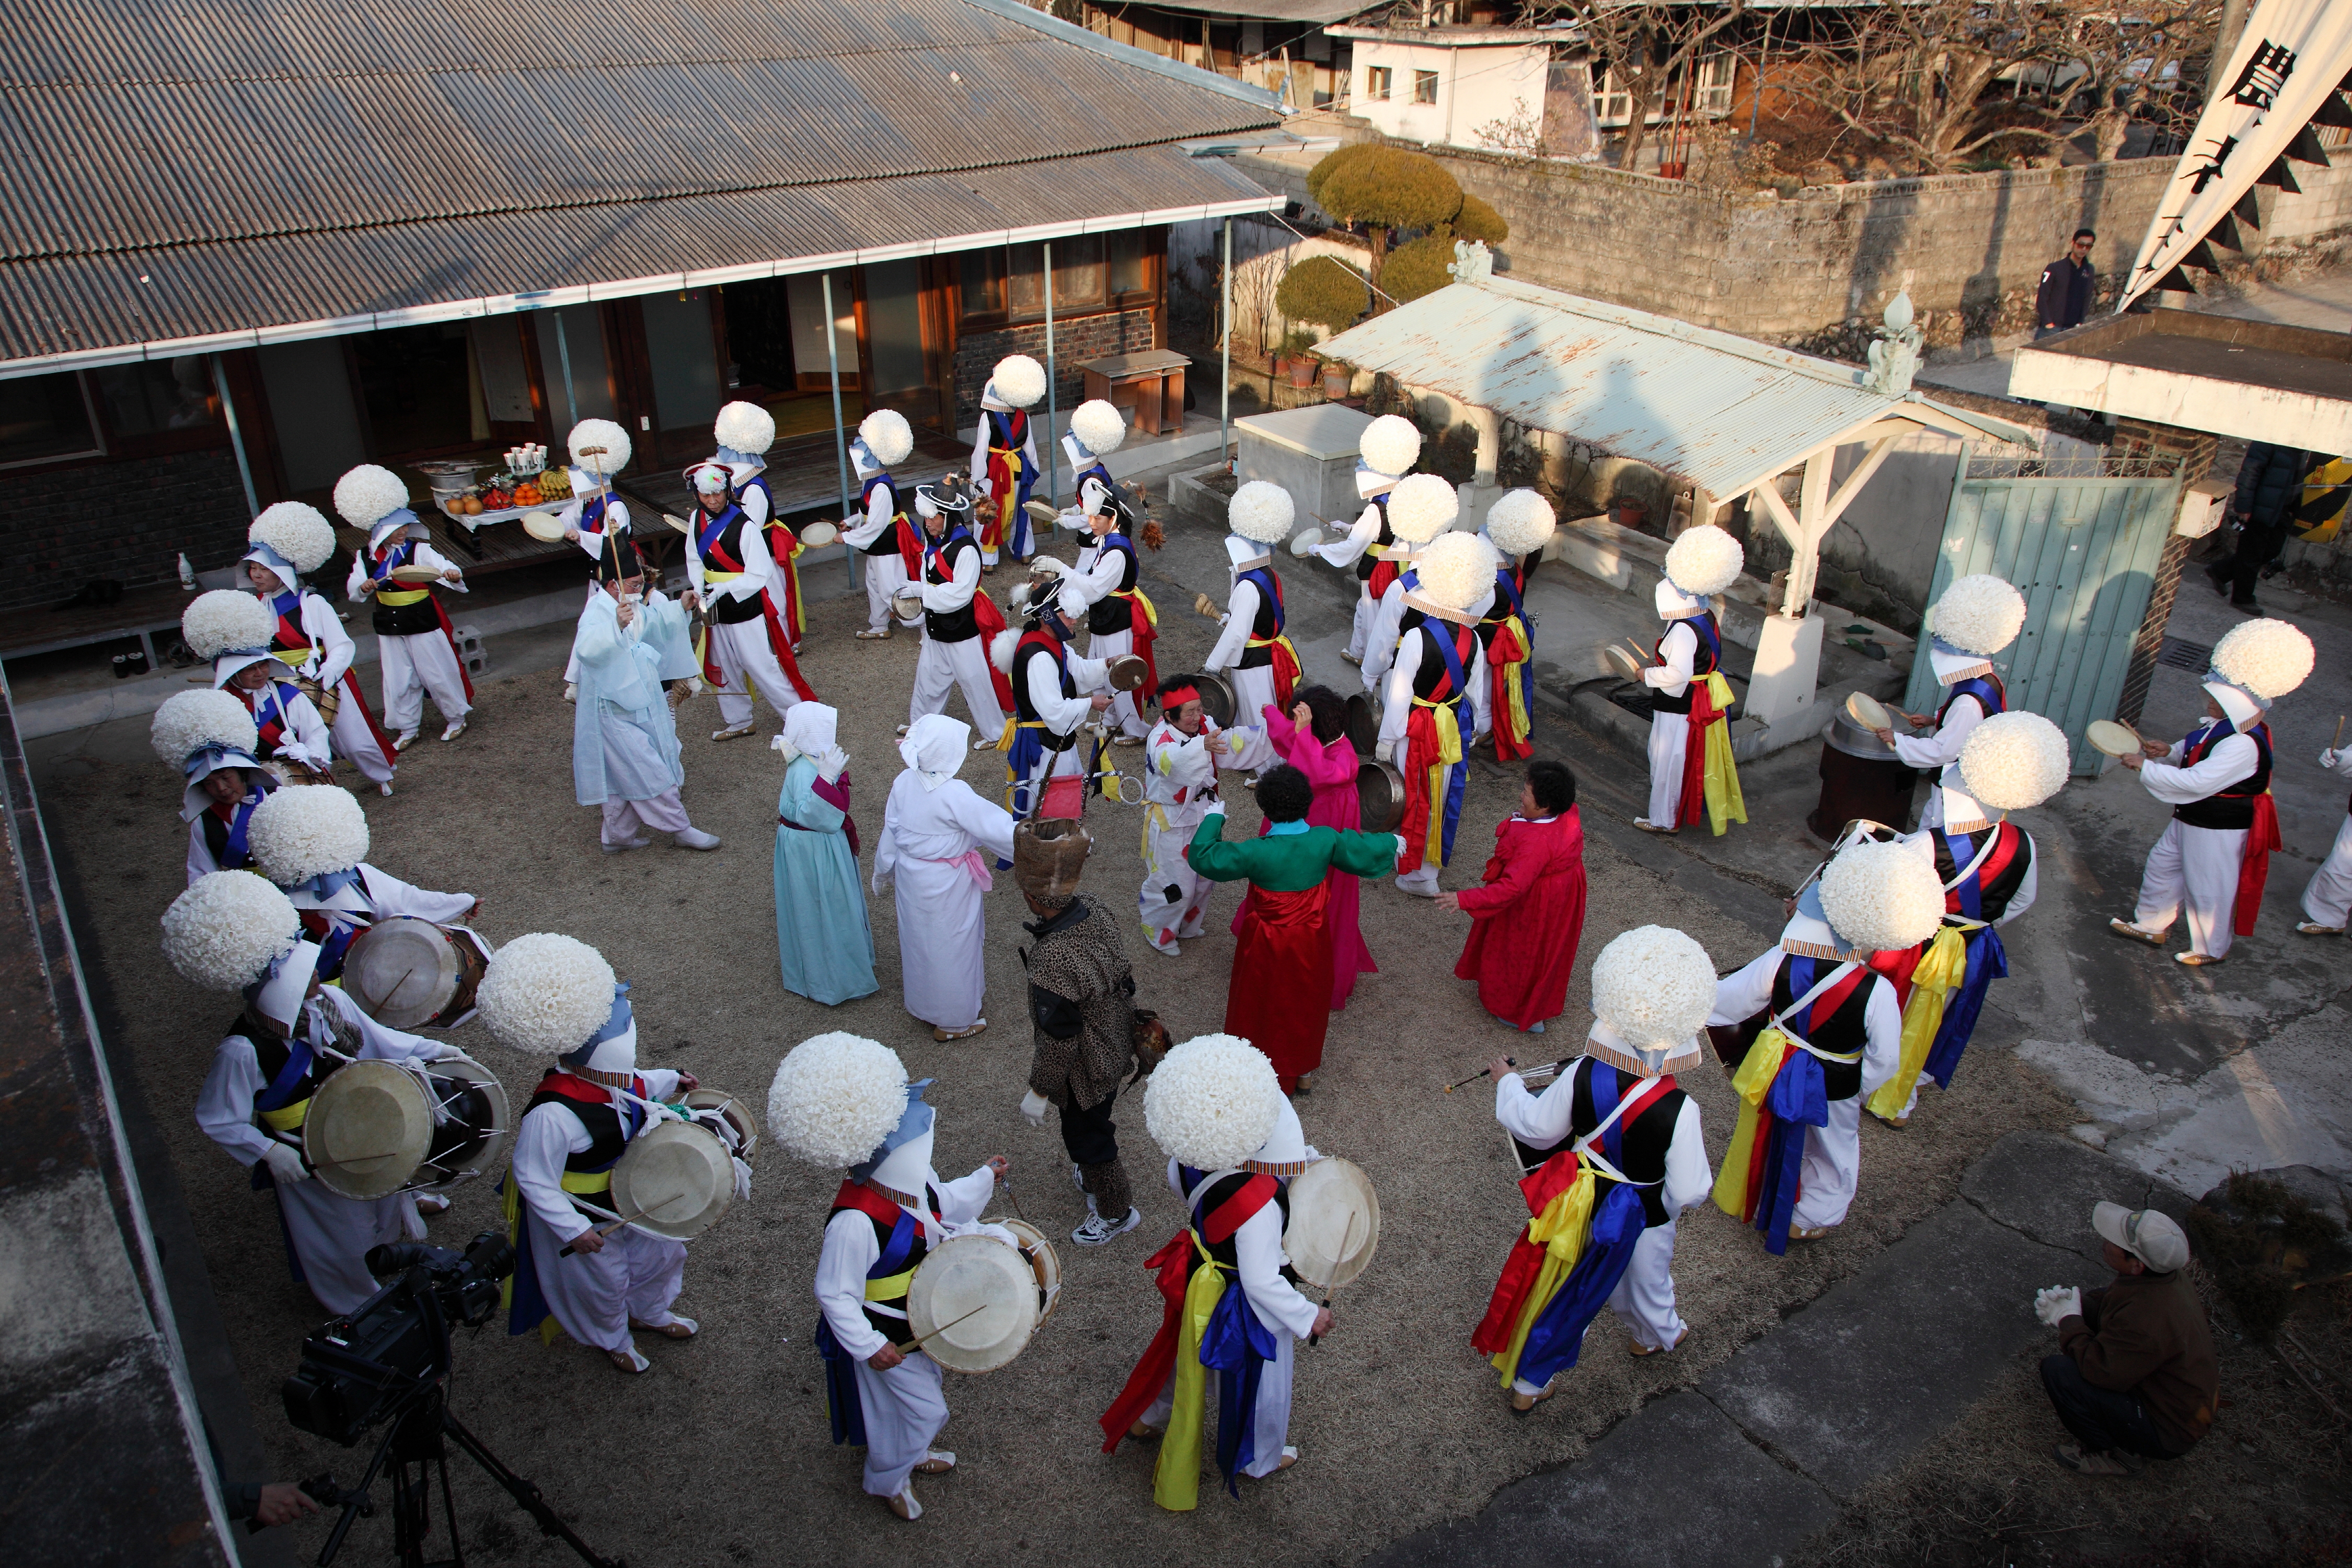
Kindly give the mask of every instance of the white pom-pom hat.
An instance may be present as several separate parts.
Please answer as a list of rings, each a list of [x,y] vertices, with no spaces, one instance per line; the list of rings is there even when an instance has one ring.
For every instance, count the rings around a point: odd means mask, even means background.
[[[1522,489],[1507,492],[1489,509],[1484,527],[1488,538],[1501,553],[1517,558],[1541,550],[1550,542],[1557,530],[1556,510],[1545,498],[1534,489]]]
[[[1412,474],[1400,480],[1390,492],[1386,515],[1395,538],[1411,545],[1424,545],[1448,531],[1460,512],[1460,499],[1454,486],[1435,474]]]
[[[714,420],[714,438],[723,453],[735,453],[745,458],[760,458],[771,448],[777,431],[772,415],[758,404],[738,400],[724,405]]]
[[[225,653],[267,650],[276,627],[277,618],[255,595],[242,591],[219,589],[200,594],[184,612],[181,624],[183,639],[200,658],[211,660]]]
[[[608,477],[625,468],[633,454],[633,445],[627,431],[614,421],[591,417],[578,422],[570,432],[566,444],[572,465],[593,476]],[[593,453],[588,448],[602,449]]]
[[[2252,697],[2263,709],[2298,688],[2315,667],[2315,649],[2308,637],[2291,623],[2264,616],[2233,626],[2216,645],[2210,658],[2211,671],[2228,685]],[[2241,726],[2250,721],[2232,715]]]
[[[249,525],[247,560],[258,559],[276,569],[281,561],[298,574],[306,574],[317,569],[336,549],[332,524],[316,509],[299,501],[280,501],[264,510]]]
[[[1089,455],[1099,458],[1115,450],[1123,443],[1127,426],[1118,409],[1105,399],[1091,399],[1079,405],[1070,416],[1069,433]]]
[[[1959,653],[1985,658],[2009,647],[2021,632],[2027,607],[2023,595],[2006,580],[1990,574],[1975,574],[1954,580],[1931,608],[1928,622],[1935,640]]]
[[[887,468],[906,460],[913,451],[913,436],[910,426],[903,415],[895,410],[882,409],[867,415],[858,426],[858,438],[877,467]]]
[[[778,1064],[767,1098],[769,1130],[793,1157],[822,1168],[839,1169],[863,1163],[898,1126],[908,1102],[908,1075],[897,1054],[873,1039],[837,1031],[814,1036],[793,1047]]]
[[[2024,810],[2039,805],[2061,791],[2071,770],[2071,751],[2063,732],[2047,718],[2032,712],[2011,710],[1986,718],[1970,731],[1957,760],[1961,784],[1969,797],[1995,812]]]
[[[259,872],[279,887],[294,888],[323,874],[354,868],[365,858],[370,847],[370,830],[363,812],[352,793],[337,787],[313,786],[277,790],[255,809],[248,828],[248,844]]]
[[[983,396],[983,405],[992,399],[1012,409],[1026,409],[1044,398],[1046,388],[1046,375],[1044,366],[1032,356],[1015,353],[1000,360],[991,374]]]
[[[1917,945],[1933,935],[1941,922],[1945,907],[1944,889],[1935,870],[1930,842],[1924,837],[1913,843],[1857,839],[1837,853],[1822,874],[1818,889],[1820,906],[1830,928],[1856,952],[1895,951]]]
[[[1171,1049],[1148,1081],[1145,1107],[1147,1131],[1162,1151],[1183,1164],[1206,1172],[1236,1166],[1257,1152],[1275,1131],[1285,1099],[1270,1059],[1244,1039],[1226,1034],[1211,1034],[1188,1040]]]
[[[1722,528],[1708,523],[1686,529],[1670,543],[1665,559],[1665,577],[1684,596],[1702,600],[1725,592],[1738,577],[1744,564],[1744,552],[1738,541]]]
[[[1288,538],[1297,518],[1294,500],[1284,487],[1266,480],[1249,480],[1238,486],[1228,504],[1228,521],[1231,531],[1248,541],[1268,545],[1281,543]]]
[[[1412,570],[1418,585],[1403,595],[1408,605],[1457,623],[1476,612],[1494,593],[1501,558],[1486,538],[1463,531],[1447,533],[1415,554]]]
[[[542,1056],[569,1054],[597,1033],[613,1015],[616,984],[613,968],[595,949],[565,934],[540,932],[517,937],[495,951],[478,991],[477,1001],[483,1020],[498,1042],[516,1051]]]
[[[151,723],[151,742],[157,758],[176,773],[184,770],[192,756],[204,750],[218,748],[249,754],[259,742],[255,721],[242,701],[225,691],[209,689],[179,692],[164,700]]]
[[[1620,934],[1602,950],[1591,969],[1592,1006],[1597,1021],[1586,1053],[1630,1070],[1653,1074],[1679,1070],[1697,1061],[1696,1036],[1715,1005],[1716,973],[1711,960],[1698,942],[1678,930],[1648,924]]]
[[[1363,466],[1375,473],[1393,479],[1408,473],[1420,456],[1423,438],[1420,430],[1412,421],[1393,414],[1374,418],[1360,437],[1360,456]]]
[[[173,901],[162,918],[162,949],[176,972],[193,984],[215,991],[241,991],[264,978],[274,962],[295,948],[301,936],[298,912],[284,893],[261,877],[247,870],[210,872],[193,883]]]
[[[336,481],[332,501],[339,514],[355,527],[367,531],[385,517],[410,505],[407,484],[390,469],[376,464],[363,464],[350,469]]]

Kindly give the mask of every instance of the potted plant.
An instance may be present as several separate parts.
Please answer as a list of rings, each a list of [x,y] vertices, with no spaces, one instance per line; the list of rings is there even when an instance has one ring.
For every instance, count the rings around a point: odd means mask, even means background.
[[[1322,366],[1322,389],[1327,399],[1335,402],[1345,400],[1351,393],[1354,372],[1353,367],[1339,360],[1327,360]]]

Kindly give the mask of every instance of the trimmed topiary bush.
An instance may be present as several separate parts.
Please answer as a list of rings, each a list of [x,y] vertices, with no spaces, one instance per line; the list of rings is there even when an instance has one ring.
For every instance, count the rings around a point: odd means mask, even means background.
[[[1329,256],[1318,256],[1299,263],[1286,271],[1277,288],[1276,307],[1286,318],[1322,325],[1336,332],[1356,322],[1370,306],[1370,295],[1363,273]]]

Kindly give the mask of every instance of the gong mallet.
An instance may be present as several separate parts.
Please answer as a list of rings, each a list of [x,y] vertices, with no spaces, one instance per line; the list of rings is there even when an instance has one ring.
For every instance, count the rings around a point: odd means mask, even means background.
[[[636,1221],[649,1216],[673,1205],[688,1194],[680,1194],[661,1203],[622,1217],[605,1225],[595,1227],[595,1234],[601,1237]],[[559,1258],[572,1255],[574,1247],[568,1244],[559,1251]]]
[[[2336,750],[2340,745],[2346,721],[2346,716],[2340,713],[2334,739],[2331,742],[2330,750]]]
[[[1488,1069],[1484,1068],[1460,1080],[1445,1086],[1444,1092],[1450,1094],[1458,1089],[1488,1075]],[[1515,1058],[1507,1057],[1505,1060],[1515,1068],[1517,1065]]]
[[[893,1345],[903,1354],[916,1351],[929,1340],[937,1337],[964,1321],[987,1310],[992,1303],[983,1303],[948,1323],[940,1325],[929,1332],[906,1343]]]
[[[1342,1246],[1333,1261],[1334,1275],[1349,1256],[1356,1216],[1351,1210],[1343,1231]],[[1336,1283],[1327,1289],[1321,1306],[1324,1310],[1328,1310],[1339,1286]],[[1309,1342],[1310,1347],[1319,1343],[1320,1333],[1310,1333]]]

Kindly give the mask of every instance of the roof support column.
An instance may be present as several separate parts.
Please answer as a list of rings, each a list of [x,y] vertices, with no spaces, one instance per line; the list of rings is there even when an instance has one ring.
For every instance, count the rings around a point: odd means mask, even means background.
[[[1819,546],[1837,514],[1830,506],[1829,487],[1835,448],[1826,448],[1811,456],[1804,465],[1798,511],[1793,516],[1771,482],[1758,486],[1754,492],[1793,552],[1779,612],[1765,617],[1743,715],[1771,725],[1811,705],[1816,688],[1822,642],[1822,618],[1806,614],[1817,574]]]
[[[853,503],[841,389],[836,319],[834,309],[831,271],[821,274],[822,307],[827,345],[832,404],[835,427],[838,476],[841,488],[842,517],[845,531]],[[842,547],[851,591],[854,595],[859,586],[857,553],[845,542]]]

